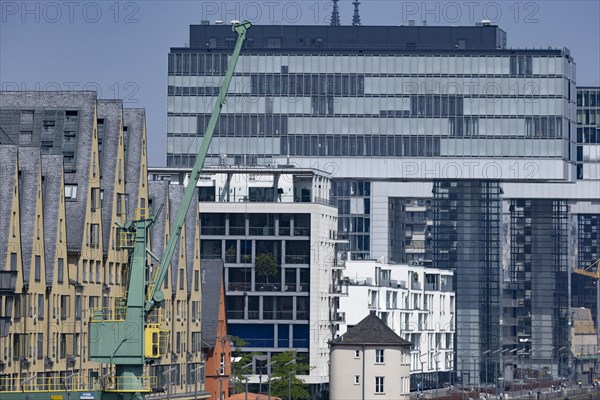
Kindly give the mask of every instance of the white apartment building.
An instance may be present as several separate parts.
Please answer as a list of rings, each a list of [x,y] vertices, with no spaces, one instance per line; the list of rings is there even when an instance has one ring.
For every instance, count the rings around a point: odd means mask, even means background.
[[[338,319],[338,335],[342,335],[371,311],[375,311],[376,315],[402,338],[412,343],[410,362],[411,380],[411,388],[435,388],[437,380],[439,385],[450,380],[450,373],[453,369],[453,347],[455,331],[455,294],[452,290],[453,284],[453,272],[429,267],[427,262],[414,261],[412,265],[393,264],[372,260],[346,261],[346,267],[342,272],[342,280],[348,287],[348,297],[339,297]]]
[[[203,169],[198,185],[200,224],[200,254],[203,259],[224,259],[228,333],[245,341],[244,351],[261,354],[254,357],[250,384],[265,383],[271,371],[268,365],[272,355],[291,350],[296,351],[300,362],[308,364],[312,367],[308,375],[299,377],[309,384],[313,395],[326,390],[329,379],[329,353],[328,342],[332,337],[331,305],[334,299],[344,295],[333,271],[338,268],[335,254],[336,244],[347,242],[337,240],[337,209],[329,204],[330,175],[321,171],[283,166],[278,168],[250,167],[224,167]],[[185,184],[189,179],[190,169],[150,168],[149,180],[168,180]],[[256,265],[265,263],[265,258],[273,264],[273,272],[267,276]]]

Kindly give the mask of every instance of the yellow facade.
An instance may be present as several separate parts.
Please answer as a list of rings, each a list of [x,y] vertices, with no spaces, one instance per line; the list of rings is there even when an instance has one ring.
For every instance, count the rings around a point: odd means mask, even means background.
[[[103,185],[100,159],[98,131],[98,112],[94,110],[90,126],[93,131],[87,133],[89,146],[83,148],[78,144],[77,152],[88,152],[89,163],[84,172],[79,171],[79,179],[87,179],[85,190],[85,203],[80,216],[67,215],[67,201],[71,201],[65,193],[65,171],[61,168],[60,173],[44,171],[40,149],[36,147],[26,147],[27,151],[36,153],[40,161],[36,171],[36,191],[25,193],[19,185],[19,160],[12,168],[3,170],[4,180],[10,172],[13,195],[9,204],[11,218],[8,227],[10,233],[3,244],[7,249],[5,262],[0,269],[9,271],[13,264],[17,266],[16,282],[11,296],[4,296],[0,286],[0,310],[3,316],[10,316],[7,335],[0,337],[0,392],[11,390],[52,390],[67,382],[74,390],[91,388],[99,377],[110,373],[114,368],[89,361],[88,338],[90,308],[118,306],[120,297],[126,294],[128,251],[119,246],[119,230],[115,224],[127,221],[127,211],[123,205],[126,201],[131,209],[149,207],[150,194],[148,188],[145,120],[134,139],[142,142],[127,148],[127,152],[138,151],[135,166],[127,165],[126,149],[129,138],[124,131],[125,112],[109,117],[121,119],[117,141],[104,141],[102,152],[106,151],[106,146],[116,146],[116,156],[110,167],[115,169],[112,185]],[[194,390],[194,382],[186,377],[186,366],[192,362],[201,362],[200,347],[192,355],[190,346],[191,334],[188,330],[193,329],[199,342],[200,320],[189,320],[190,306],[188,300],[200,303],[201,290],[192,290],[188,295],[188,281],[186,277],[191,267],[200,276],[198,229],[196,225],[193,248],[186,249],[185,228],[182,232],[177,271],[183,271],[183,286],[173,281],[169,273],[163,313],[169,317],[168,327],[173,328],[169,342],[179,339],[179,348],[170,347],[166,355],[155,361],[154,366],[177,364],[180,372],[179,384],[171,388],[173,393],[190,392]],[[57,211],[52,217],[53,235],[47,235],[49,221],[44,213],[45,197],[43,183],[58,178]],[[83,221],[83,234],[77,247],[67,246],[68,219]],[[112,197],[110,217],[103,216],[102,201]],[[22,247],[26,240],[31,247],[31,257],[25,266]],[[23,238],[22,221],[33,224],[33,234]],[[137,173],[135,190],[128,189],[127,182],[132,170]],[[30,201],[33,195],[36,201],[30,202],[32,210],[22,212],[23,195]],[[24,149],[16,146],[0,146],[0,152],[18,152]],[[109,221],[108,243],[103,243],[103,225]],[[169,226],[168,207],[166,203],[167,224],[164,236],[164,244],[168,239]],[[188,252],[194,255],[192,264],[188,263]],[[24,267],[31,271],[25,281]],[[161,204],[154,204],[152,208],[155,213]],[[52,266],[52,274],[45,269],[48,265]],[[46,257],[51,246],[52,257]],[[174,350],[178,357],[171,357]]]

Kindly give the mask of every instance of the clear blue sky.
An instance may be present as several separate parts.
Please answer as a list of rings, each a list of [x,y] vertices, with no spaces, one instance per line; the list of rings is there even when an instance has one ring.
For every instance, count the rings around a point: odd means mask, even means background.
[[[103,98],[124,98],[128,107],[145,107],[147,114],[150,166],[165,165],[167,56],[170,47],[184,47],[189,39],[189,25],[199,23],[202,19],[217,20],[247,19],[256,24],[327,24],[332,7],[329,1],[159,1],[16,1],[0,0],[0,80],[2,89],[47,90],[98,89]],[[429,25],[471,25],[486,18],[507,31],[509,47],[568,47],[577,63],[577,85],[600,86],[600,0],[578,1],[430,1],[397,1],[363,0],[360,7],[362,25],[402,25],[413,19],[419,24],[425,19]],[[353,8],[350,0],[339,0],[341,21],[344,26],[351,23]]]

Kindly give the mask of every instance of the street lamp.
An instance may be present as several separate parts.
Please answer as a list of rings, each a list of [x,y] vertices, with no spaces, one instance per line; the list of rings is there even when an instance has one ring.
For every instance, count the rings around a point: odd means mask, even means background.
[[[198,379],[197,372],[202,369],[203,369],[205,365],[204,362],[201,362],[198,367],[192,370],[191,373],[192,375],[193,373],[195,384],[194,395],[194,399],[196,400],[198,399],[197,394]]]
[[[427,355],[427,353],[424,353],[419,355],[419,360],[421,364],[421,373],[420,392],[420,398],[423,398],[424,396],[424,370],[423,366],[426,362],[421,361],[421,359],[422,357]]]
[[[502,353],[509,350],[500,348],[492,352],[492,354],[500,353],[499,354],[499,359],[497,364],[497,368],[495,365],[494,370],[494,395],[497,396],[498,394],[498,369],[503,368],[501,360],[502,358]]]
[[[541,392],[540,389],[541,371],[541,355],[538,360],[538,392],[542,393]],[[540,352],[548,348],[550,349],[550,351],[554,350],[555,346],[543,346],[539,348],[539,350]],[[552,355],[551,353],[551,357],[552,359]]]
[[[267,368],[268,378],[269,379],[268,384],[268,400],[271,400],[271,370],[270,366],[274,365],[277,361],[271,361],[265,365],[265,368]]]
[[[171,384],[171,373],[176,369],[173,367],[168,369],[162,373],[163,375],[167,380],[167,400],[171,399],[170,398]]]
[[[486,397],[487,399],[487,395],[488,377],[488,368],[489,356],[487,357],[485,357],[485,381],[486,393]],[[491,350],[488,350],[484,352],[482,354],[484,357],[485,355],[491,353]]]
[[[248,378],[246,374],[245,377],[245,400],[248,400]],[[252,366],[254,364],[251,362],[245,365],[240,368],[242,371]]]
[[[292,399],[291,394],[291,371],[288,371],[288,400],[290,400]],[[291,365],[296,363],[296,359],[292,359],[292,360],[284,364],[284,367]]]
[[[219,400],[224,400],[222,388],[222,383],[225,372],[225,368],[230,365],[228,364],[222,364],[218,370],[219,372],[219,389],[220,387],[219,396]]]
[[[471,355],[472,361],[473,359],[473,364],[474,372],[480,371],[477,364],[476,357],[475,355]],[[480,373],[478,373],[477,376],[477,396],[480,397],[480,385],[481,381],[480,377]]]
[[[558,376],[562,378],[563,378],[562,373],[562,366],[563,368],[562,361],[563,357],[560,355],[564,352],[563,351],[567,349],[567,346],[563,346],[558,349],[559,362],[558,367]],[[562,382],[562,379],[561,380]]]
[[[516,353],[518,350],[519,349],[515,347],[515,348],[509,351],[508,353]],[[512,380],[511,382],[514,383],[515,379],[515,371],[512,371]],[[512,361],[513,359],[514,358],[511,358],[515,356],[509,356]],[[518,354],[517,356],[517,365],[518,363]],[[503,378],[505,378],[505,375],[503,372]],[[511,386],[512,387],[513,387],[512,383]],[[512,366],[511,369],[512,370]],[[505,380],[507,379],[503,379]]]
[[[435,396],[436,400],[438,399],[438,391],[439,381],[438,362],[438,358],[440,354],[440,352],[439,351],[434,354],[435,365],[436,373],[436,381]]]

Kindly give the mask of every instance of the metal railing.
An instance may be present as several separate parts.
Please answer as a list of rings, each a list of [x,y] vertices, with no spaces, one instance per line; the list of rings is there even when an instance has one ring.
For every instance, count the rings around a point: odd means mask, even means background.
[[[135,209],[134,218],[135,220],[139,220],[150,219],[150,213],[148,208],[137,208]]]
[[[285,263],[288,264],[309,264],[310,262],[310,256],[308,255],[286,255],[285,258]]]
[[[118,241],[119,239],[119,247],[122,248],[133,248],[135,245],[135,232],[120,231],[119,234]]]
[[[108,307],[90,308],[90,322],[95,322],[118,321],[124,321],[126,316],[126,307],[122,306],[118,307]]]
[[[0,381],[0,393],[40,392],[67,391],[94,391],[99,388],[98,381],[88,377],[74,376],[68,377],[52,376],[54,377],[40,376],[27,378],[23,378],[15,376],[4,376]]]
[[[100,388],[107,392],[150,392],[153,388],[157,386],[158,380],[156,376],[145,375],[139,378],[131,376],[108,376],[100,379]]]

